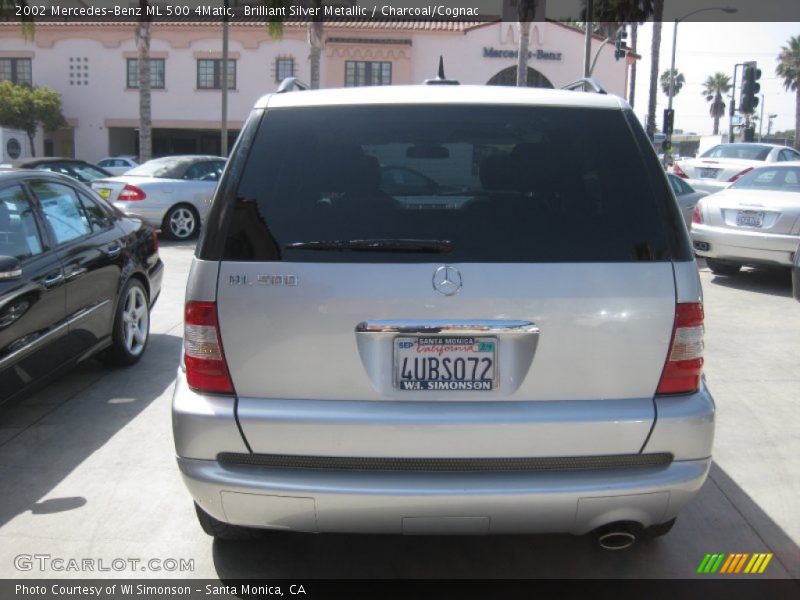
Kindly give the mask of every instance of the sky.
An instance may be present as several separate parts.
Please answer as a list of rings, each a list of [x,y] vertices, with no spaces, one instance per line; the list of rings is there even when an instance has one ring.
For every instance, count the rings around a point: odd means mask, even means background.
[[[718,70],[732,77],[735,64],[755,60],[763,73],[760,80],[761,91],[765,96],[756,110],[758,115],[764,103],[763,133],[767,134],[767,114],[778,114],[773,123],[772,132],[795,128],[795,93],[784,89],[782,80],[775,75],[777,56],[790,37],[800,35],[800,23],[745,23],[681,22],[678,27],[676,67],[685,77],[686,83],[672,101],[675,112],[675,128],[700,134],[712,134],[713,122],[709,114],[709,104],[701,93],[704,80]],[[644,124],[647,108],[650,65],[650,52],[653,24],[647,23],[639,27],[638,52],[642,57],[638,64],[634,110]],[[670,67],[674,23],[663,22],[659,66],[659,74]],[[668,99],[659,87],[656,115],[659,128]],[[721,122],[721,129],[728,127],[727,106],[726,116]],[[739,91],[737,82],[737,105]]]

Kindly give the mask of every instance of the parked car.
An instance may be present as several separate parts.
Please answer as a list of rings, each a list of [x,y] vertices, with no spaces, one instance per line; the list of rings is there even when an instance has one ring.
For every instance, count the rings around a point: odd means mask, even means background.
[[[743,265],[754,266],[767,265],[791,267],[796,249],[800,241],[800,162],[769,165],[750,171],[727,189],[700,200],[693,214],[691,234],[696,254],[705,258],[708,266],[715,274],[735,275]]]
[[[110,176],[110,173],[104,169],[82,160],[69,158],[47,157],[42,158],[23,159],[0,165],[0,168],[31,169],[49,171],[66,175],[83,183],[88,184],[95,180]]]
[[[703,315],[700,281],[686,228],[649,140],[628,104],[615,96],[572,91],[484,86],[426,85],[281,92],[261,99],[249,118],[215,194],[207,228],[194,257],[186,295],[183,358],[172,402],[177,460],[205,531],[218,538],[248,536],[253,528],[319,532],[450,533],[595,532],[604,547],[624,548],[638,536],[666,534],[680,509],[697,494],[710,468],[715,407],[702,379]],[[407,167],[462,191],[441,204],[422,208],[412,196],[395,197],[381,187],[381,166]]]
[[[667,176],[677,201],[687,229],[691,229],[691,223],[694,207],[699,200],[709,194],[706,192],[694,190],[686,181],[669,172]]]
[[[697,190],[715,192],[725,188],[750,171],[767,163],[793,161],[800,161],[800,153],[792,148],[778,145],[757,143],[733,143],[716,145],[696,158],[678,160],[673,167],[674,174],[687,180]]]
[[[149,335],[149,312],[159,295],[163,272],[154,230],[137,220],[128,219],[84,186],[68,177],[53,173],[20,170],[0,172],[0,402],[20,396],[78,362],[94,355],[113,365],[131,365],[138,361],[145,351]]]
[[[133,156],[118,156],[114,157],[108,157],[98,161],[97,165],[113,175],[120,175],[125,173],[139,164]]]
[[[141,218],[170,238],[178,240],[186,240],[196,236],[208,212],[212,196],[226,161],[223,157],[196,155],[180,155],[150,160],[128,171],[123,175],[94,181],[91,186],[102,196],[127,215]]]

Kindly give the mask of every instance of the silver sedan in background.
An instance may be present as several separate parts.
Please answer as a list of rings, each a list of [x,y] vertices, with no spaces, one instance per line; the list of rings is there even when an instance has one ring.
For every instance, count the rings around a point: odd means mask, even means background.
[[[696,190],[686,182],[674,174],[668,173],[667,178],[674,193],[686,225],[690,230],[693,211],[695,206],[700,199],[708,195],[708,192],[700,191]]]
[[[707,265],[715,274],[734,275],[744,266],[777,266],[792,267],[800,240],[800,162],[770,165],[752,170],[728,188],[700,200],[696,206],[692,220],[691,235],[697,255],[706,258]]]
[[[163,234],[173,239],[183,240],[195,237],[208,213],[211,199],[226,162],[225,158],[216,156],[194,155],[161,157],[145,162],[120,176],[92,181],[92,188],[129,216],[139,217],[156,228],[160,228]]]

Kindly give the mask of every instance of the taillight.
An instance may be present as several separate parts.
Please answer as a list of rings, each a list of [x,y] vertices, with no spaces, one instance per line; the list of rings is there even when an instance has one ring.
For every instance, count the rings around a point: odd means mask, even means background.
[[[676,307],[674,327],[668,355],[656,393],[661,394],[679,394],[695,392],[699,387],[703,364],[703,358],[704,312],[702,303],[678,303]]]
[[[677,163],[676,162],[673,166],[673,174],[679,177],[686,179],[688,179],[688,175],[683,171]]]
[[[188,384],[191,389],[200,392],[233,394],[233,387],[225,359],[220,336],[216,304],[215,302],[202,302],[188,301],[185,306],[184,341],[184,360]]]
[[[736,174],[729,179],[728,182],[734,182],[736,181],[744,175],[749,172],[753,170],[753,167],[749,167]]]
[[[691,222],[695,224],[702,224],[703,220],[702,211],[699,203],[695,203],[692,214]]]
[[[141,189],[135,186],[128,184],[126,184],[124,188],[120,191],[117,200],[122,201],[137,201],[144,200],[146,196],[145,192]]]

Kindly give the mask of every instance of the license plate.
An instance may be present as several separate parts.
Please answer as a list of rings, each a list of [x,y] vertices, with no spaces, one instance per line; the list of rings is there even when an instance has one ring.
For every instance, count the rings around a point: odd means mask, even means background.
[[[405,391],[490,391],[495,387],[497,365],[496,360],[497,339],[489,337],[399,337],[394,339],[395,387]]]
[[[763,225],[764,212],[756,211],[739,211],[736,218],[736,222],[737,226],[756,227],[762,227]]]
[[[107,188],[99,188],[98,187],[97,192],[102,198],[107,199],[110,195],[111,190]]]
[[[716,179],[719,170],[712,168],[699,168],[699,174],[701,178],[709,178]]]

